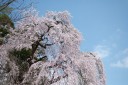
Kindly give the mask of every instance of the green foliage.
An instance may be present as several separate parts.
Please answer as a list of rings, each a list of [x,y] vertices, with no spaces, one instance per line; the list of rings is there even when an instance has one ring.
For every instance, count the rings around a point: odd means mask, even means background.
[[[0,29],[0,37],[5,37],[8,33],[9,35],[9,30],[2,27]]]
[[[14,28],[14,24],[11,19],[10,19],[8,15],[4,14],[0,14],[0,25],[4,25],[2,26],[8,25],[13,28]]]
[[[12,49],[14,50],[9,51],[9,57],[11,61],[15,61],[17,65],[18,65],[20,70],[25,71],[26,71],[27,67],[26,67],[28,64],[27,59],[30,58],[31,53],[31,49],[28,49],[24,48],[20,50]]]
[[[4,44],[3,43],[3,38],[0,37],[0,45]]]
[[[28,62],[24,61],[23,62],[19,62],[18,64],[19,68],[19,74],[18,79],[21,83],[22,82],[24,73],[28,71],[29,67],[29,66]]]
[[[17,58],[23,61],[25,61],[30,57],[31,53],[31,49],[21,48],[23,49],[19,50],[14,49],[12,54]]]
[[[31,54],[31,49],[21,48],[23,49],[19,50],[14,49],[10,51],[9,52],[9,57],[11,61],[15,61],[15,62],[19,69],[19,74],[18,78],[19,82],[22,82],[23,78],[23,74],[28,71],[29,67],[29,63],[27,61],[28,57],[29,59]]]
[[[9,29],[6,27],[9,26],[14,26],[14,25],[11,21],[11,19],[7,16],[9,15],[4,14],[0,14],[0,45],[2,45],[4,41],[4,37],[8,34],[9,34]],[[7,26],[5,26],[6,24]]]

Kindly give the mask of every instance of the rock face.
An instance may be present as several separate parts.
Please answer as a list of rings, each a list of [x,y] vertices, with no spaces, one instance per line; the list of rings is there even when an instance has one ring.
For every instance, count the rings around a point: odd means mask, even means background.
[[[9,55],[2,55],[3,52],[6,52],[6,49],[3,49],[1,45],[0,50],[0,85],[105,85],[105,75],[102,62],[101,61],[99,58],[95,57],[93,53],[84,53],[83,56],[81,56],[75,59],[72,59],[72,60],[74,63],[76,71],[72,70],[71,74],[70,72],[68,76],[69,77],[62,78],[59,80],[51,84],[46,82],[48,81],[47,77],[49,76],[46,70],[46,66],[47,66],[49,62],[44,62],[40,61],[33,64],[31,66],[28,71],[24,74],[23,74],[24,76],[22,82],[21,82],[18,80],[19,76],[19,69],[17,65],[16,65],[14,61],[11,61],[7,56]]]

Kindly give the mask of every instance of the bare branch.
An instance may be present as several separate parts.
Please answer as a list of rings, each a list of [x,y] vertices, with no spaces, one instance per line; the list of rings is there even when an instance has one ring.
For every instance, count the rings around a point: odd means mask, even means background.
[[[17,0],[10,0],[8,1],[1,6],[0,7],[0,11],[4,10],[5,8],[9,6],[9,5],[15,1]]]

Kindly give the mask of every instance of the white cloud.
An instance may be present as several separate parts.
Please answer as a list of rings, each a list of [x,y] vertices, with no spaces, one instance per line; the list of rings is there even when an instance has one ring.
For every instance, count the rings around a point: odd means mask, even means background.
[[[112,63],[111,66],[114,67],[115,67],[128,68],[128,57],[127,57],[123,59],[116,62],[117,63]]]
[[[119,60],[116,62],[111,64],[112,68],[113,67],[126,68],[128,68],[128,48],[126,49],[119,53],[122,53],[118,56],[123,57],[123,59]]]
[[[99,57],[104,58],[108,56],[110,54],[109,49],[107,46],[101,45],[97,45],[96,47],[95,45],[94,51]]]

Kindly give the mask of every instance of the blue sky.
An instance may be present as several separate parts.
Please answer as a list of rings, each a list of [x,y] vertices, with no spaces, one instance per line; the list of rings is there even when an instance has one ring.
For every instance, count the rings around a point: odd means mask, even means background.
[[[84,38],[84,39],[81,44],[81,51],[93,51],[98,52],[98,54],[102,56],[103,63],[104,63],[107,81],[107,85],[128,85],[128,39],[128,0],[38,0],[38,2],[35,6],[41,15],[43,15],[48,11],[62,11],[66,10],[70,12],[73,17],[72,19],[72,23],[82,34]]]

